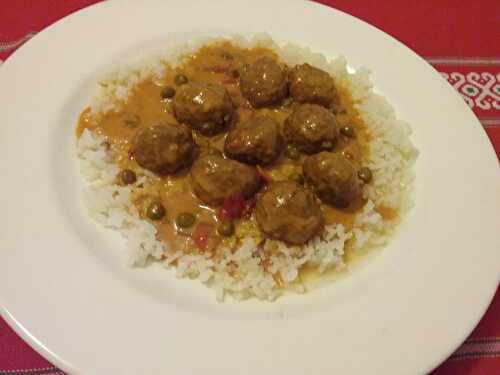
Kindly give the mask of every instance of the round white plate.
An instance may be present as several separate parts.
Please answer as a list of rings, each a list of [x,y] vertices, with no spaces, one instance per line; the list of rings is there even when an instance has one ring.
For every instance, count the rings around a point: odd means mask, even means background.
[[[497,286],[500,272],[500,186],[498,163],[485,134],[472,112],[439,74],[407,48],[375,28],[342,13],[314,3],[300,1],[174,0],[141,2],[105,2],[64,18],[25,44],[0,69],[0,209],[0,314],[38,351],[67,372],[90,374],[253,374],[421,374],[432,369],[459,345],[482,316]],[[386,249],[339,280],[305,295],[288,296],[273,303],[252,302],[216,304],[213,293],[196,281],[176,280],[171,273],[154,266],[145,270],[128,270],[120,256],[121,238],[91,221],[80,203],[81,182],[74,154],[74,125],[100,69],[145,45],[210,35],[252,34],[265,31],[278,41],[292,41],[328,55],[344,54],[352,67],[367,66],[372,70],[376,90],[387,96],[401,118],[410,122],[414,130],[413,140],[421,152],[416,167],[415,206]]]

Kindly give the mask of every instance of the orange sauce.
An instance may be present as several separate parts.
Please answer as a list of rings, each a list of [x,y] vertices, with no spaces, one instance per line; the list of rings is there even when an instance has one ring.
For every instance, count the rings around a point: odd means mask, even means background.
[[[217,83],[225,86],[237,108],[237,114],[240,121],[247,118],[256,112],[272,116],[280,125],[293,110],[295,103],[288,107],[253,109],[241,94],[238,80],[232,72],[264,55],[277,58],[273,51],[263,48],[242,49],[226,41],[201,48],[195,53],[186,57],[182,65],[176,68],[166,66],[166,73],[161,81],[149,79],[136,85],[132,90],[125,102],[119,104],[116,109],[101,115],[93,115],[88,107],[81,113],[76,131],[77,138],[86,129],[101,135],[106,139],[118,165],[122,168],[137,170],[139,166],[129,156],[130,142],[139,128],[158,123],[177,123],[172,106],[172,99],[161,99],[161,89],[167,85],[175,87],[174,76],[179,73],[185,74],[192,81]],[[176,175],[160,177],[133,194],[133,200],[140,212],[144,212],[142,207],[149,196],[161,200],[167,211],[166,219],[154,223],[158,230],[158,237],[173,248],[189,252],[196,251],[191,237],[192,229],[182,230],[175,225],[175,217],[182,212],[189,212],[195,215],[198,222],[203,222],[214,226],[218,223],[215,210],[204,206],[193,193],[190,184],[188,171],[184,171]],[[334,151],[346,151],[351,154],[353,162],[358,166],[363,157],[368,151],[367,146],[370,136],[354,105],[349,92],[341,87],[337,87],[341,106],[345,111],[337,115],[337,120],[340,126],[349,125],[355,129],[356,137],[350,139],[340,135]],[[341,223],[349,230],[352,226],[356,214],[362,207],[364,202],[361,198],[349,207],[341,210],[325,204],[320,205],[326,224]],[[301,172],[302,160],[294,161],[281,157],[277,162],[262,169],[274,180],[287,180],[292,172]],[[199,134],[193,135],[202,152],[210,147],[223,148],[225,134],[208,138]],[[392,219],[398,216],[396,212],[386,207],[376,208],[384,218]],[[255,218],[251,217],[246,219],[241,219],[256,228]]]

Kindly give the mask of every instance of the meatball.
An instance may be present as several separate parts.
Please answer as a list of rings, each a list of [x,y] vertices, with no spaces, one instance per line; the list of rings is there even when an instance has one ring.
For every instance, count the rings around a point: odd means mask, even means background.
[[[185,123],[189,125],[194,129],[205,135],[210,136],[221,132],[225,130],[232,119],[234,110],[232,101],[227,91],[223,86],[215,84],[203,84],[193,83],[183,85],[179,87],[173,102],[175,116],[179,122]]]
[[[254,116],[228,133],[225,141],[224,150],[226,155],[234,159],[251,164],[260,164],[264,165],[269,164],[278,158],[283,144],[278,123],[271,118],[266,116]]]
[[[294,145],[302,151],[308,153],[313,153],[325,150],[329,150],[333,148],[336,139],[338,135],[338,129],[335,117],[330,111],[316,104],[303,104],[296,109],[285,121],[284,132],[285,139],[290,143]]]
[[[191,181],[194,192],[198,198],[206,204],[213,206],[221,205],[226,197],[238,193],[242,193],[245,198],[252,196],[259,188],[262,182],[255,168],[230,159],[226,159],[219,155],[214,154],[205,156],[196,160],[191,169]]]
[[[240,78],[240,86],[242,94],[253,106],[258,107],[275,104],[281,101],[287,95],[287,89],[286,74],[278,63],[270,57],[261,57],[252,64],[242,71]]]
[[[326,203],[342,208],[347,206],[353,201],[360,196],[360,188],[356,170],[353,164],[342,155],[338,153],[320,152],[322,153],[310,156],[306,159],[303,165],[303,172],[306,179],[313,187],[319,198]]]
[[[196,155],[197,151],[197,147],[194,142],[191,131],[185,125],[176,125],[168,124],[155,125],[139,129],[131,142],[130,154],[140,166],[158,174],[166,174],[173,173],[190,164]]]
[[[320,232],[323,226],[323,220],[320,209],[311,191],[301,186],[295,182],[287,181],[282,181],[269,184],[266,190],[258,196],[256,207],[256,220],[262,232],[271,237],[295,245],[303,244]]]
[[[324,106],[328,106],[336,101],[336,91],[332,77],[326,72],[320,69],[314,67],[308,64],[296,65],[290,72],[288,77],[289,83],[289,90],[291,95],[296,101],[304,103],[314,103]]]

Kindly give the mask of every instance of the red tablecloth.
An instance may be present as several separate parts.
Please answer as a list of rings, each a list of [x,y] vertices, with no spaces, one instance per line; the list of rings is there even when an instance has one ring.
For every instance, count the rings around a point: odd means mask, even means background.
[[[387,1],[367,0],[319,0],[325,4],[330,5],[367,21],[397,38],[423,56],[456,88],[475,112],[492,142],[500,157],[500,6],[497,0],[459,2],[455,0]],[[0,2],[0,60],[4,60],[20,45],[48,25],[68,14],[83,7],[97,2],[98,0],[13,0]],[[432,375],[487,375],[500,374],[500,292],[498,291],[488,311],[473,333],[455,353],[435,371]],[[13,332],[0,317],[0,375],[13,374],[64,374],[36,353]]]

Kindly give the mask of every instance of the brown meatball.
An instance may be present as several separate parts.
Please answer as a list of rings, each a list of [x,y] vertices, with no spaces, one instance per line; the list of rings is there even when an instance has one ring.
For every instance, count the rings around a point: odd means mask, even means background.
[[[262,232],[271,237],[295,245],[303,244],[320,232],[323,226],[323,221],[320,209],[315,200],[311,191],[301,186],[295,182],[287,181],[282,181],[269,184],[265,191],[258,196],[256,208],[256,220]]]
[[[289,90],[291,95],[296,101],[301,102],[313,103],[325,106],[328,106],[336,100],[336,91],[332,77],[326,72],[320,69],[314,67],[306,63],[304,64],[295,66],[290,72],[288,77],[289,83]]]
[[[286,74],[278,63],[270,57],[261,57],[252,64],[242,71],[240,78],[240,86],[242,94],[253,106],[258,107],[275,104],[281,101],[287,95],[287,89]]]
[[[225,141],[224,150],[226,155],[234,159],[251,164],[268,164],[276,160],[280,153],[282,142],[278,123],[271,118],[266,116],[254,116],[228,133]]]
[[[328,110],[316,104],[302,104],[285,120],[284,133],[285,138],[288,142],[293,144],[302,151],[308,153],[314,153],[319,151],[332,149],[338,134],[338,130],[335,116]]]
[[[306,179],[314,188],[315,192],[321,200],[338,207],[346,207],[360,195],[360,188],[356,170],[353,164],[342,155],[338,153],[320,152],[322,153],[310,156],[306,159],[303,165],[303,172]]]
[[[226,159],[221,156],[216,154],[202,156],[194,162],[191,171],[191,180],[193,189],[198,198],[205,203],[212,206],[216,206],[221,205],[226,197],[238,193],[242,193],[246,199],[253,195],[258,189],[262,182],[255,168],[249,166],[230,159]]]
[[[176,125],[168,124],[155,125],[139,129],[131,142],[130,154],[140,166],[158,174],[167,174],[175,172],[183,167],[190,165],[196,154],[197,148],[193,140],[191,130],[183,125]]]
[[[209,136],[219,133],[225,130],[232,119],[234,108],[230,97],[227,91],[223,86],[215,84],[205,84],[193,83],[183,85],[179,87],[173,102],[175,116],[179,122],[185,123],[201,133]]]

